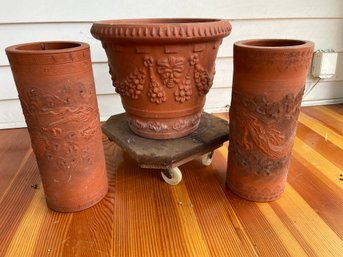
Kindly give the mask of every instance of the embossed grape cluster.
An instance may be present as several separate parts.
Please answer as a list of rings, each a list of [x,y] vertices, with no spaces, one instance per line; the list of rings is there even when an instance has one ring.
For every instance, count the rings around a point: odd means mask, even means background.
[[[190,100],[192,93],[191,79],[189,75],[186,75],[185,79],[182,84],[180,84],[178,88],[175,92],[174,94],[175,96],[175,100],[178,102],[182,103],[186,101]]]
[[[136,69],[134,72],[130,73],[128,77],[122,82],[118,82],[116,85],[116,92],[120,94],[123,97],[129,97],[133,99],[138,99],[139,95],[141,94],[144,88],[144,84],[146,76],[146,71],[143,69]]]
[[[213,83],[213,77],[211,77],[207,71],[198,64],[199,62],[199,56],[196,54],[194,54],[190,57],[189,62],[191,67],[193,67],[194,71],[194,81],[198,91],[198,93],[200,96],[204,95],[208,93]]]
[[[160,104],[166,101],[166,94],[164,91],[156,81],[152,80],[150,86],[148,93],[149,100],[154,103]]]
[[[198,94],[200,95],[204,95],[208,93],[213,83],[213,80],[208,73],[208,72],[203,69],[197,65],[195,67],[194,78],[196,86],[198,90]]]

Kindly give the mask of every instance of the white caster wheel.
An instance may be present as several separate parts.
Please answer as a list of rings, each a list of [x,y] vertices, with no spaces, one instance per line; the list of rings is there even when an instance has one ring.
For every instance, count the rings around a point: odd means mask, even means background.
[[[173,167],[175,168],[169,168],[161,172],[162,177],[166,183],[170,184],[171,185],[177,185],[180,181],[181,183],[182,178],[182,174],[179,168],[177,167]]]
[[[213,151],[212,151],[208,153],[207,153],[202,156],[202,163],[204,166],[208,166],[212,163],[213,155]]]

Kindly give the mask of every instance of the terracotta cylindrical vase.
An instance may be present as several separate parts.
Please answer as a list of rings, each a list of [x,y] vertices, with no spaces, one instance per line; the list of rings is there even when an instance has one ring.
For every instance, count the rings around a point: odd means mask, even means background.
[[[296,126],[303,94],[305,81],[313,53],[314,44],[308,41],[275,39],[258,39],[235,42],[234,47],[234,66],[232,96],[229,114],[230,118],[230,138],[227,173],[227,185],[234,193],[245,199],[261,202],[277,200],[284,191],[293,144],[296,130]]]
[[[95,22],[90,30],[94,37],[100,40],[107,54],[111,77],[117,93],[120,94],[123,106],[126,111],[129,126],[133,132],[143,137],[157,139],[177,138],[185,136],[196,130],[200,121],[206,96],[212,85],[215,71],[214,65],[218,49],[224,37],[230,35],[231,27],[229,21],[212,19],[143,19],[139,20],[111,20]]]
[[[107,192],[108,188],[106,169],[95,88],[91,63],[89,45],[81,42],[37,42],[11,46],[5,49],[9,60],[30,136],[33,150],[35,154],[45,194],[48,207],[54,210],[64,212],[71,212],[83,210],[99,202]]]

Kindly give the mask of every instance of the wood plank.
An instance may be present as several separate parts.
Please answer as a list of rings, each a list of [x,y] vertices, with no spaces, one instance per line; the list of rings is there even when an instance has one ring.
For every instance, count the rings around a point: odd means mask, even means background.
[[[0,25],[2,35],[6,35],[0,43],[0,48],[3,49],[11,45],[19,44],[28,42],[47,41],[78,41],[87,42],[90,46],[92,57],[92,61],[96,62],[101,61],[107,61],[107,58],[104,50],[103,50],[100,42],[91,36],[90,29],[92,24],[91,22],[83,23],[73,23],[34,23],[14,24]],[[7,65],[9,64],[5,51],[0,51],[0,66]]]
[[[338,55],[342,57],[337,65],[336,75],[332,78],[320,80],[316,87],[311,92],[308,96],[304,97],[304,100],[334,98],[343,97],[343,92],[339,93],[339,91],[343,82],[343,52]],[[214,79],[212,88],[221,88],[226,87],[230,88],[232,86],[233,72],[233,57],[220,57],[216,59],[216,73]],[[97,95],[108,94],[114,94],[116,89],[112,86],[112,82],[108,71],[108,65],[106,60],[102,62],[93,62],[93,71],[95,82]],[[18,99],[18,95],[11,70],[9,66],[0,66],[0,77],[2,78],[1,83],[6,90],[0,91],[0,100]],[[314,82],[315,84],[318,79],[311,77],[313,76],[309,73],[306,80],[306,88],[311,88]],[[337,84],[340,88],[335,89],[331,87]],[[321,88],[326,89],[319,92],[316,91]]]
[[[282,219],[286,222],[292,222],[296,233],[300,233],[301,236],[306,242],[313,249],[317,256],[326,256],[329,254],[333,256],[340,256],[342,252],[343,242],[337,235],[308,204],[291,186],[288,186],[284,195],[276,202],[272,203],[272,205],[278,204],[285,214],[287,218]]]
[[[35,194],[35,189],[30,186],[33,185],[40,185],[40,179],[34,155],[31,152],[30,156],[22,167],[19,173],[11,184],[9,189],[7,190],[5,195],[4,192],[0,195],[2,199],[0,203],[0,256],[4,255],[13,237],[16,232],[18,227],[28,208]],[[1,174],[8,171],[1,168]],[[16,141],[16,138],[11,138]]]
[[[96,91],[98,95],[109,94],[115,94],[115,89],[112,85],[111,77],[108,72],[108,66],[107,62],[96,62],[92,64],[94,77],[95,81]],[[216,61],[216,73],[212,88],[227,87],[231,87],[232,75],[231,75],[233,67],[232,66],[232,58],[218,58]],[[11,70],[9,66],[0,66],[0,70],[1,84],[7,90],[0,90],[0,100],[18,99],[18,95]]]
[[[67,231],[64,235],[62,253],[60,256],[108,256],[112,248],[112,243],[111,236],[112,238],[113,220],[112,216],[113,214],[113,198],[107,197],[98,204],[86,210],[72,214],[72,219],[67,228],[60,229],[60,231]],[[50,251],[54,256],[53,247],[49,247]]]
[[[303,124],[310,128],[314,131],[320,135],[325,138],[326,141],[329,141],[334,144],[338,147],[342,149],[343,149],[343,136],[338,133],[335,131],[329,128],[319,121],[318,121],[302,112],[301,112],[299,116],[299,121]]]
[[[286,246],[282,244],[282,241],[278,235],[282,231],[275,230],[272,225],[268,220],[268,219],[259,208],[257,203],[242,200],[228,190],[226,192],[226,197],[230,202],[236,214],[239,218],[241,223],[243,224],[259,256],[290,256]]]
[[[197,225],[190,219],[192,218],[190,210],[185,208],[181,210],[178,204],[179,200],[175,198],[174,190],[179,190],[182,185],[179,185],[176,189],[172,189],[168,184],[161,183],[160,176],[158,172],[147,169],[138,169],[136,163],[129,161],[118,167],[116,179],[115,218],[114,238],[116,240],[113,256],[176,256],[176,251],[178,256],[206,256],[206,249],[199,240],[198,244],[192,240],[198,239]],[[186,220],[180,220],[179,215],[179,211],[184,213]],[[191,247],[198,245],[196,249]],[[197,252],[193,255],[193,251]]]
[[[328,106],[325,107],[329,108],[336,113],[338,113],[341,117],[343,114],[343,103],[341,104],[334,105]]]
[[[300,155],[308,162],[314,167],[326,176],[330,181],[338,186],[341,184],[339,179],[341,172],[342,174],[341,169],[332,163],[323,156],[307,145],[303,143],[300,139],[296,137],[294,141],[293,151],[295,152],[295,155]]]
[[[316,49],[333,49],[339,52],[343,52],[343,42],[340,36],[343,29],[343,24],[342,19],[265,19],[261,20],[231,20],[233,28],[231,35],[224,39],[218,51],[218,57],[233,57],[233,43],[239,40],[250,38],[276,38],[291,38],[295,38],[314,41]],[[91,22],[81,23],[75,22],[67,23],[41,23],[19,24],[0,24],[1,31],[7,37],[3,37],[0,43],[0,48],[4,49],[8,46],[26,42],[56,40],[63,40],[82,41],[90,44],[93,62],[106,62],[107,58],[104,50],[103,50],[100,42],[90,35]],[[8,61],[6,56],[5,51],[0,51],[0,66],[8,65]],[[312,26],[315,21],[316,26]],[[341,58],[339,63],[342,63]]]
[[[214,173],[209,173],[209,169],[201,165],[200,159],[192,161],[194,162],[182,166],[183,176],[185,180],[186,186],[190,196],[191,202],[183,202],[183,205],[187,204],[191,204],[195,212],[204,238],[208,245],[211,256],[257,256],[257,252],[255,250],[253,245],[229,202],[221,200],[219,199],[225,199],[225,194],[216,178]],[[213,158],[217,161],[216,157]]]
[[[9,1],[5,5],[0,12],[0,22],[24,22],[47,21],[58,21],[62,22],[67,21],[94,20],[116,18],[131,18],[160,17],[158,10],[164,9],[163,16],[168,17],[226,17],[232,19],[244,19],[251,18],[253,19],[264,18],[325,17],[342,17],[341,11],[343,8],[342,2],[338,0],[316,1],[304,0],[300,2],[293,0],[283,2],[277,1],[269,1],[267,5],[264,0],[256,0],[252,2],[220,1],[216,1],[204,0],[199,3],[194,1],[176,2],[169,0],[163,2],[156,0],[138,2],[133,0],[129,0],[120,2],[114,2],[110,0],[103,0],[101,3],[101,8],[95,3],[91,1],[84,1],[82,5],[78,2],[70,2],[66,0],[59,1],[59,4],[52,2],[47,3],[43,0],[32,0],[31,5],[25,1],[21,1],[19,5]],[[68,8],[63,7],[68,4]],[[120,10],[115,13],[114,10]],[[10,12],[5,10],[13,10]]]
[[[8,172],[0,172],[0,202],[4,195],[6,195],[6,192],[11,186],[16,177],[17,176],[32,153],[31,145],[27,130],[25,129],[14,129],[16,130],[2,131],[0,129],[0,143],[1,141],[0,150],[0,167]],[[13,138],[21,139],[13,142]],[[21,161],[14,161],[17,157]]]
[[[310,243],[306,241],[306,240],[296,228],[294,225],[294,221],[289,219],[286,214],[281,207],[277,204],[271,203],[271,205],[274,211],[278,216],[287,229],[297,241],[301,246],[304,251],[306,252],[307,256],[319,256],[310,244]]]
[[[43,190],[41,189],[42,185],[38,183],[40,190],[36,190],[31,202],[27,209],[18,226],[15,233],[12,238],[11,242],[7,249],[5,256],[11,257],[12,256],[32,256],[35,250],[36,241],[39,236],[40,229],[43,224],[43,218],[48,209],[45,203],[45,199]],[[25,247],[23,247],[23,242],[25,242]]]
[[[69,238],[67,236],[68,231],[73,218],[73,214],[68,214],[55,212],[48,209],[44,214],[43,220],[39,230],[38,231],[38,235],[36,238],[36,242],[34,251],[31,256],[63,256],[63,249],[67,247]],[[39,204],[45,206],[44,201]],[[19,248],[25,248],[22,244]]]
[[[343,170],[343,162],[342,158],[343,154],[343,150],[335,145],[335,144],[327,140],[323,137],[312,130],[309,127],[305,126],[301,123],[298,124],[297,133],[297,137],[301,139],[303,143],[310,147],[326,159],[332,163],[340,169]]]
[[[343,207],[343,201],[342,188],[337,186],[332,185],[330,180],[329,180],[323,176],[314,175],[313,168],[308,164],[304,164],[307,161],[299,156],[295,158],[292,158],[288,177],[288,182],[311,207],[339,237],[343,240],[343,221],[341,218],[341,211]],[[320,194],[316,194],[316,192],[320,192]],[[328,184],[331,184],[329,187]]]
[[[280,239],[287,250],[290,256],[307,256],[313,252],[310,247],[302,242],[298,236],[294,234],[290,228],[284,221],[285,220],[281,218],[279,213],[275,207],[272,206],[279,206],[276,204],[259,204],[259,208],[268,221],[277,233],[277,235]]]
[[[343,23],[341,19],[327,19],[322,20],[314,19],[277,19],[271,20],[265,19],[267,20],[259,20],[255,21],[247,20],[236,20],[232,21],[232,27],[233,27],[231,35],[224,40],[218,54],[220,56],[232,56],[233,50],[232,46],[235,41],[251,38],[281,38],[310,40],[315,43],[315,49],[333,49],[341,53],[343,49],[343,41],[339,39],[343,28]],[[325,30],[322,26],[326,26]]]
[[[331,111],[329,107],[320,107],[304,108],[303,107],[302,112],[306,113],[307,115],[318,120],[323,123],[325,123],[326,126],[334,131],[339,134],[343,136],[343,116],[342,116],[337,113],[333,111]]]

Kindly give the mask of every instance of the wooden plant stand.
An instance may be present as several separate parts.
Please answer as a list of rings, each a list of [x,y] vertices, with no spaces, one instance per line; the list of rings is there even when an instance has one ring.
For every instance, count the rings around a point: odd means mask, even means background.
[[[203,113],[198,129],[191,134],[185,137],[177,139],[171,139],[159,140],[143,138],[133,133],[128,126],[125,113],[111,116],[102,127],[102,130],[109,139],[117,144],[130,155],[130,157],[137,161],[138,165],[143,168],[162,169],[161,173],[164,180],[171,185],[177,185],[182,179],[182,175],[179,166],[201,156],[202,156],[202,163],[207,166],[211,164],[213,151],[223,145],[223,143],[229,140],[229,125],[227,121],[216,117],[207,113]]]

